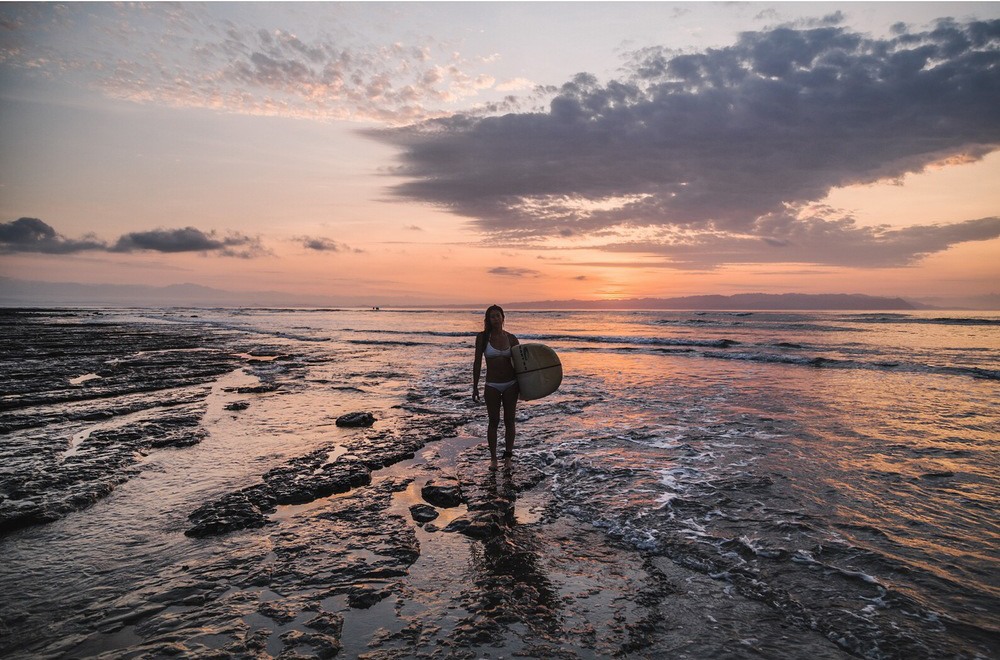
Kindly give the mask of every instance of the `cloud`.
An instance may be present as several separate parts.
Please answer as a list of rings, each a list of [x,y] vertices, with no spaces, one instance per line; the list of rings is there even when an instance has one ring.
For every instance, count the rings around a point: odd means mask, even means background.
[[[843,11],[838,10],[821,18],[802,18],[786,24],[785,27],[792,26],[802,28],[809,28],[838,25],[842,23],[846,20],[846,16]],[[757,16],[760,18],[766,17],[763,12]],[[776,12],[773,16],[777,16]]]
[[[347,252],[357,254],[364,254],[365,250],[358,248],[353,248],[346,244],[323,237],[297,236],[294,240],[301,242],[302,246],[310,250],[321,252]]]
[[[235,232],[221,238],[213,231],[207,233],[190,226],[182,229],[158,229],[150,231],[128,233],[121,236],[110,250],[116,252],[151,251],[166,253],[199,252],[215,252],[223,256],[251,258],[270,254],[261,244],[259,239]]]
[[[93,238],[78,240],[68,239],[57,233],[51,226],[37,218],[22,217],[11,222],[5,223],[0,223],[0,252],[6,253],[25,252],[30,252],[56,254],[67,254],[91,250],[107,250],[106,244]]]
[[[303,247],[312,250],[322,252],[349,252],[359,254],[366,252],[359,248],[353,248],[346,244],[322,237],[314,237],[302,236],[295,239],[302,242]]]
[[[910,265],[924,257],[963,242],[995,239],[1000,237],[1000,217],[991,217],[950,224],[921,225],[898,229],[883,227],[857,227],[850,218],[834,220],[817,217],[802,218],[777,215],[767,217],[758,222],[756,231],[745,234],[691,233],[682,238],[675,236],[664,239],[604,244],[600,249],[611,252],[638,253],[664,256],[670,259],[669,265],[676,268],[691,269],[711,268],[728,263],[808,263],[835,266],[872,267],[898,267]],[[654,266],[658,264],[637,264],[635,266]]]
[[[353,30],[334,21],[310,25],[302,35],[280,27],[280,21],[297,21],[296,11],[272,6],[267,29],[215,6],[150,4],[41,7],[24,6],[0,10],[0,17],[19,27],[0,46],[0,63],[47,77],[69,77],[117,99],[179,107],[207,108],[241,114],[405,123],[451,113],[455,103],[467,100],[495,87],[496,80],[483,69],[492,62],[463,57],[448,46],[424,37],[412,45],[359,43]],[[341,32],[336,37],[327,29]]]
[[[304,247],[311,250],[320,251],[338,252],[343,249],[347,249],[347,246],[332,240],[324,238],[318,238],[302,237],[301,240]]]
[[[557,265],[564,266],[595,268],[616,268],[633,269],[656,268],[674,268],[678,267],[674,264],[660,260],[653,261],[578,261],[562,263]],[[628,244],[621,244],[629,246],[629,248],[636,247],[636,249],[630,249],[620,248],[617,251],[640,251],[637,246],[642,245],[648,246],[646,251],[652,251],[659,247],[656,243],[630,243]],[[615,251],[617,246],[613,245],[609,245],[598,248],[610,251]]]
[[[412,231],[424,231],[422,227],[415,225],[411,224],[404,227],[405,230]]]
[[[0,223],[0,253],[32,252],[54,254],[70,254],[88,251],[97,251],[123,253],[141,251],[151,251],[165,253],[200,252],[240,258],[252,258],[270,254],[257,237],[251,237],[234,231],[221,238],[214,231],[206,233],[193,227],[178,229],[161,229],[123,234],[112,246],[90,235],[81,240],[68,239],[60,234],[52,227],[40,219],[26,217],[7,223]]]
[[[537,87],[537,84],[528,79],[521,77],[509,79],[496,84],[495,88],[499,91],[518,91],[531,90]]]
[[[499,267],[494,267],[488,271],[490,274],[508,277],[522,278],[525,277],[536,277],[540,275],[539,271],[531,269],[523,268]]]
[[[674,234],[651,246],[638,242],[632,246],[695,261],[723,263],[731,259],[803,261],[871,266],[905,263],[964,240],[985,240],[993,234],[991,220],[895,231],[859,228],[850,217],[834,221],[801,211],[838,187],[898,179],[949,160],[976,161],[1000,147],[1000,21],[958,23],[945,18],[923,33],[897,26],[891,39],[873,39],[841,27],[781,28],[743,33],[732,46],[681,55],[665,48],[647,48],[633,53],[623,77],[601,84],[591,74],[580,74],[560,88],[547,111],[490,117],[459,115],[367,133],[401,149],[396,175],[406,180],[391,189],[398,198],[432,203],[471,220],[472,227],[498,241],[541,241],[554,237],[579,237],[645,227]]]

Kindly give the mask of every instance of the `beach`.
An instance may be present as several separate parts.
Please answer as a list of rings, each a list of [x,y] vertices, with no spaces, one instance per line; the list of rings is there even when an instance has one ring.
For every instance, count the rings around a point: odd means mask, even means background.
[[[471,400],[472,342],[483,312],[474,310],[6,309],[0,424],[0,590],[0,654],[14,658],[232,657],[455,658],[563,657],[990,658],[1000,643],[998,561],[1000,315],[989,313],[509,312],[509,331],[558,350],[566,373],[558,393],[518,407],[518,435],[512,470],[489,470],[485,410]],[[371,413],[359,426],[337,425],[351,413]]]

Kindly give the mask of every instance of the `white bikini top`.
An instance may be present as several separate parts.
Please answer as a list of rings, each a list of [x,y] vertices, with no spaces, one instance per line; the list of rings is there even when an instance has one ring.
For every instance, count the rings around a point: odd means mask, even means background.
[[[488,338],[487,339],[484,354],[486,358],[505,357],[511,357],[512,354],[511,347],[504,350],[499,350],[493,347]]]

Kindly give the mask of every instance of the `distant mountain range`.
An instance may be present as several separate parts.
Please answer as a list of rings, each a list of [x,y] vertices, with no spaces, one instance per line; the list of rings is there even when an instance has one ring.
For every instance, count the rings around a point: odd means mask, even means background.
[[[7,306],[74,305],[215,307],[304,307],[329,305],[329,301],[313,296],[297,296],[282,292],[265,291],[253,292],[235,292],[187,283],[158,287],[145,285],[91,284],[29,281],[10,278],[0,278],[0,304]],[[359,305],[368,305],[366,300]]]
[[[927,309],[931,307],[899,298],[879,297],[860,294],[802,294],[798,293],[778,294],[753,293],[730,295],[703,295],[669,298],[640,298],[616,300],[585,301],[581,300],[558,300],[508,303],[505,307],[516,309],[603,309],[608,310],[641,309],[716,310],[908,310]]]

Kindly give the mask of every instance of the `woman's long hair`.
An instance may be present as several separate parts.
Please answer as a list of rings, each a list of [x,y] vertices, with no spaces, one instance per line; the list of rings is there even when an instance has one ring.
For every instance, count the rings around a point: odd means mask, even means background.
[[[484,322],[484,334],[488,335],[491,330],[490,315],[491,311],[496,310],[500,311],[501,317],[505,319],[505,315],[503,309],[498,305],[494,304],[487,308],[485,313]]]

